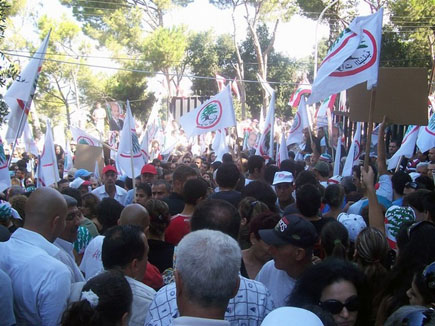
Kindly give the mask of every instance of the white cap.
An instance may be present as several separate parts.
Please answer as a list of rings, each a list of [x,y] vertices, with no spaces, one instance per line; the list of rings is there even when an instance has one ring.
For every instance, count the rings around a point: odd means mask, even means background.
[[[91,183],[88,181],[86,181],[79,177],[77,178],[69,184],[70,187],[76,189],[78,189],[81,185],[85,184],[83,185],[88,185]]]
[[[292,183],[294,180],[292,173],[287,171],[277,171],[274,176],[273,185],[275,185],[281,183]]]
[[[299,308],[293,307],[280,307],[270,312],[265,318],[261,324],[261,326],[297,326],[301,325],[308,326],[323,326],[322,321],[313,313],[307,310]]]
[[[348,231],[349,237],[349,239],[354,243],[358,235],[363,229],[367,227],[366,223],[361,215],[344,213],[340,213],[337,217],[337,221],[344,225]]]

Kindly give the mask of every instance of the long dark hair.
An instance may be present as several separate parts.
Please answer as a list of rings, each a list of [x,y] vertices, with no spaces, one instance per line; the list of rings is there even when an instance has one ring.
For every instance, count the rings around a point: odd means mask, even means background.
[[[82,292],[82,300],[75,302],[63,313],[61,324],[63,326],[75,326],[79,325],[84,326],[110,326],[118,325],[126,312],[129,313],[131,309],[132,299],[132,292],[129,284],[121,272],[113,270],[104,272],[89,280],[84,286]],[[83,292],[92,291],[98,298],[98,303],[92,303],[83,297]]]

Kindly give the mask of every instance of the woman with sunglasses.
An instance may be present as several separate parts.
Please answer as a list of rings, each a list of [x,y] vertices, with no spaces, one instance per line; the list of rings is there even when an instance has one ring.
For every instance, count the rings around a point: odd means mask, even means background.
[[[304,272],[297,282],[293,291],[290,296],[289,305],[302,308],[311,305],[318,305],[325,311],[330,313],[338,326],[368,325],[366,319],[368,315],[367,302],[365,291],[365,281],[364,274],[352,263],[338,259],[330,258],[322,262],[313,266]]]
[[[435,261],[425,267],[423,271],[420,271],[414,274],[411,286],[406,293],[409,298],[409,303],[412,305],[416,305],[425,306],[429,308],[435,308]]]

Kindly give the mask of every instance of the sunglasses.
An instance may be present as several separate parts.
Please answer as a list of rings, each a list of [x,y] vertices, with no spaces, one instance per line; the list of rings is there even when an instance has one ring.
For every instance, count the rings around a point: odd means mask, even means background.
[[[432,264],[427,265],[423,271],[423,277],[426,284],[429,289],[434,290],[435,290],[435,262],[430,263]]]
[[[333,299],[327,300],[319,303],[319,306],[323,308],[325,310],[334,315],[339,314],[345,306],[347,310],[351,312],[358,311],[359,307],[359,300],[357,295],[350,297],[343,303],[340,301]]]

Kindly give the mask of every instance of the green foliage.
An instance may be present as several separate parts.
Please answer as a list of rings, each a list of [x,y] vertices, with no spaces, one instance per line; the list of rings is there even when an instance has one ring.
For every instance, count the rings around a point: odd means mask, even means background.
[[[3,62],[0,68],[0,87],[4,87],[7,81],[15,78],[18,72],[16,68],[13,64],[7,63],[4,55],[0,50],[0,60]],[[0,39],[4,38],[6,16],[13,14],[12,8],[8,1],[4,0],[0,0]],[[6,103],[4,102],[2,93],[0,96],[0,124],[2,124],[4,118],[8,113],[9,109]]]
[[[152,65],[155,70],[158,71],[172,67],[176,67],[180,65],[183,58],[187,43],[186,30],[184,26],[180,26],[169,28],[159,27],[151,34],[146,38],[143,47],[144,56]]]
[[[108,99],[115,99],[121,101],[125,101],[135,99],[130,104],[132,112],[139,120],[144,121],[148,111],[151,110],[152,106],[155,102],[155,98],[153,94],[144,94],[147,86],[146,77],[141,73],[126,71],[120,71],[110,78],[107,83],[104,91]]]
[[[225,34],[216,38],[212,31],[192,33],[188,40],[189,44],[186,51],[184,61],[193,75],[213,77],[217,74],[228,76],[234,75],[234,69],[232,65],[236,61],[234,44],[230,35]],[[206,79],[195,79],[192,80],[192,89],[195,94],[200,95],[211,96],[217,93],[217,85],[214,80]]]

